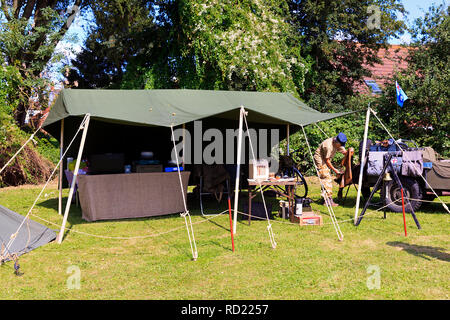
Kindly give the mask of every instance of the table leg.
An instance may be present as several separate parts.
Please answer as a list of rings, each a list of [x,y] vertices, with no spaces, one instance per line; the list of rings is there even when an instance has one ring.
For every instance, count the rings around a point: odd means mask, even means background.
[[[295,218],[295,201],[294,192],[294,188],[293,186],[289,186],[289,190],[288,194],[289,198],[289,219],[290,219],[292,223],[296,223]]]
[[[287,186],[288,191],[287,194],[288,192],[289,213],[290,221],[293,223],[295,223],[295,212],[294,214],[295,206],[295,201],[293,196],[294,194],[293,187],[291,186]]]

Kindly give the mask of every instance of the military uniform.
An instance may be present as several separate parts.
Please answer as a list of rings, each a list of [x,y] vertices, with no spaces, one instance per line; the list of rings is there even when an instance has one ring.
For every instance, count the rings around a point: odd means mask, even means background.
[[[325,192],[325,196],[329,198],[332,197],[332,177],[330,169],[326,163],[326,159],[332,159],[337,152],[343,153],[346,151],[344,146],[337,148],[334,146],[333,141],[334,137],[329,138],[322,142],[315,152],[314,157],[314,161],[318,169],[319,177],[322,182],[324,186]]]

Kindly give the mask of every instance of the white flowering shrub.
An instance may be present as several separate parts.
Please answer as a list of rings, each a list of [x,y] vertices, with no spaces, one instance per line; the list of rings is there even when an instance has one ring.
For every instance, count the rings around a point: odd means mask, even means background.
[[[296,94],[303,91],[304,76],[308,69],[300,55],[300,51],[291,26],[285,19],[290,15],[285,1],[257,0],[186,0],[180,2],[180,14],[183,31],[189,43],[184,54],[194,56],[195,62],[195,71],[199,77],[207,77],[207,73],[213,69],[216,74],[215,89],[241,90],[274,91],[290,92]]]

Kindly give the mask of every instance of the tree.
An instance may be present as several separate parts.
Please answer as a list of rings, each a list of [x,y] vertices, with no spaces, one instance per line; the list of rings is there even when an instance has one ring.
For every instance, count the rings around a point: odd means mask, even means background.
[[[423,18],[417,19],[412,30],[412,42],[407,59],[408,65],[407,69],[398,73],[387,85],[384,94],[379,100],[379,111],[381,116],[395,133],[399,129],[399,137],[415,140],[420,146],[431,146],[438,152],[445,156],[449,156],[450,139],[448,131],[450,114],[449,109],[450,94],[448,86],[450,82],[450,20],[449,15],[450,7],[445,5],[436,6],[432,5]],[[395,82],[396,80],[409,97],[401,109],[396,104]]]
[[[303,89],[303,78],[308,68],[299,53],[298,43],[288,19],[289,11],[286,2],[270,0],[221,1],[201,0],[184,0],[172,1],[168,0],[159,2],[139,1],[134,5],[134,17],[142,13],[142,28],[119,28],[115,25],[127,20],[125,16],[108,7],[94,10],[98,27],[88,40],[86,49],[75,64],[78,73],[72,80],[78,77],[86,84],[90,82],[92,87],[153,88],[188,88],[242,90],[288,91],[298,95]],[[115,48],[108,48],[108,39],[114,31]],[[103,15],[107,16],[109,20],[105,21]],[[118,39],[128,39],[123,43]]]
[[[232,0],[214,1],[185,0],[179,2],[179,11],[185,43],[183,50],[183,57],[191,60],[195,74],[196,84],[190,84],[201,88],[256,91],[285,91],[297,94],[303,91],[303,81],[307,68],[300,54],[300,49],[289,21],[289,9],[285,1],[262,0],[249,0],[236,2]]]
[[[95,26],[88,38],[84,49],[73,63],[73,68],[69,76],[69,81],[78,81],[80,88],[120,88],[124,74],[130,64],[133,65],[137,63],[142,64],[142,68],[149,65],[149,61],[153,61],[152,57],[154,40],[156,36],[156,27],[154,21],[155,7],[153,1],[131,0],[120,0],[102,1],[98,0],[91,3],[90,7],[94,16]],[[136,72],[127,80],[135,83]]]
[[[370,76],[369,71],[363,66],[378,63],[377,53],[380,48],[386,48],[391,37],[397,38],[405,29],[405,24],[397,19],[397,13],[405,13],[403,6],[398,0],[371,0],[367,1],[349,0],[330,1],[326,0],[291,0],[289,4],[291,14],[293,18],[292,22],[301,40],[301,55],[309,60],[311,64],[311,70],[306,76],[305,83],[306,91],[303,97],[312,107],[323,112],[346,110],[348,98],[354,95],[354,83],[362,82],[363,76]]]
[[[22,125],[27,111],[31,103],[45,105],[48,92],[47,90],[48,80],[44,73],[48,63],[59,58],[54,52],[57,44],[64,36],[75,16],[86,5],[87,1],[79,0],[28,0],[26,1],[2,1],[1,6],[0,33],[0,53],[3,61],[8,66],[17,68],[23,80],[20,84],[17,84],[17,90],[9,96],[10,103],[17,106],[14,111],[14,116],[17,122]]]

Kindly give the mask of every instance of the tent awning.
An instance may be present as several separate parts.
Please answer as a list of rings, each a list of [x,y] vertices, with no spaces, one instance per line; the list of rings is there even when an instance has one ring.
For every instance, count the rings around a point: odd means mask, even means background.
[[[221,114],[243,107],[248,111],[255,111],[252,118],[257,122],[262,121],[269,116],[274,124],[293,124],[302,126],[339,117],[350,113],[321,113],[309,107],[304,103],[288,93],[258,92],[230,91],[174,89],[145,90],[64,89],[60,93],[44,123],[44,127],[70,116],[83,116],[88,113],[95,119],[130,124],[170,127]]]

